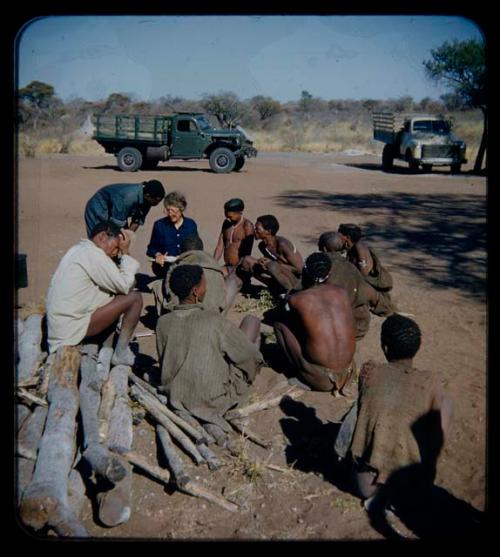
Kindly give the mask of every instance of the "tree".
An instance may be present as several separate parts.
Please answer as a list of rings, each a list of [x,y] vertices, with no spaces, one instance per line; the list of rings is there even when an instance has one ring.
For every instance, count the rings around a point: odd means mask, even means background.
[[[230,92],[223,92],[216,95],[212,94],[211,95],[205,94],[203,97],[202,105],[205,111],[216,117],[221,127],[234,127],[244,118],[246,111],[244,106],[239,100],[237,94]]]
[[[113,93],[109,95],[104,108],[104,112],[111,112],[128,113],[132,100],[129,95],[122,93]]]
[[[49,84],[35,80],[29,83],[26,87],[22,88],[18,91],[18,97],[20,104],[21,120],[25,121],[31,119],[33,122],[33,128],[36,129],[40,117],[43,111],[50,108],[51,104],[54,99],[54,87]]]
[[[301,91],[301,97],[299,101],[299,108],[302,112],[306,113],[310,110],[313,99],[313,95],[306,90]]]
[[[258,113],[261,121],[264,121],[281,112],[282,108],[280,102],[270,97],[267,97],[260,95],[251,98],[251,105]]]
[[[484,44],[476,40],[446,42],[431,52],[432,59],[423,62],[427,75],[437,82],[442,82],[454,92],[463,102],[465,106],[480,108],[483,113],[484,124],[481,142],[474,166],[474,172],[480,172],[487,145],[487,125],[488,115],[486,85],[486,56]]]

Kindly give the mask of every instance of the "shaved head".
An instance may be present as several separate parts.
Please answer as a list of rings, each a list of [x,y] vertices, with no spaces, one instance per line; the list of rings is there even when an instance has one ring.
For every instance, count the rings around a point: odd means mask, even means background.
[[[344,250],[344,242],[341,235],[337,232],[333,231],[323,233],[319,238],[318,243],[318,250],[325,252],[338,252]]]

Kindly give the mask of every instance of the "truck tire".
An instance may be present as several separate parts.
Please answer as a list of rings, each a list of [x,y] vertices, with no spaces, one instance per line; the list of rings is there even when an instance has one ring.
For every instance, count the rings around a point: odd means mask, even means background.
[[[236,158],[232,151],[228,148],[224,147],[220,147],[215,149],[211,154],[209,159],[209,163],[212,170],[217,173],[228,173],[232,171],[235,167],[236,163]]]
[[[431,173],[432,171],[432,164],[423,164],[422,167],[424,173]]]
[[[141,153],[138,149],[131,147],[125,147],[118,152],[117,156],[117,160],[119,168],[123,171],[136,172],[142,165],[143,161],[143,157]]]
[[[419,170],[419,165],[418,161],[414,160],[415,159],[410,159],[408,162],[410,170],[415,172]]]
[[[394,156],[394,152],[391,144],[385,144],[382,155],[382,169],[385,171],[389,171],[393,168]]]
[[[234,171],[239,171],[244,166],[245,162],[245,157],[243,156],[239,156],[241,157],[236,157],[236,161],[234,169]]]
[[[461,163],[455,163],[451,165],[450,170],[452,174],[459,174],[461,171]]]

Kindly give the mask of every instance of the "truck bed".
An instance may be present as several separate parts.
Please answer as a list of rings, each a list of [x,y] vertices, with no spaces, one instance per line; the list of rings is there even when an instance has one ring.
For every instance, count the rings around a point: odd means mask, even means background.
[[[395,142],[395,118],[394,113],[386,112],[375,112],[372,114],[374,139],[382,142],[391,144]]]
[[[117,116],[97,115],[94,120],[95,130],[93,138],[98,141],[103,140],[141,140],[158,144],[164,144],[168,143],[168,135],[170,131],[171,123],[171,118],[167,116],[151,116],[123,115]]]

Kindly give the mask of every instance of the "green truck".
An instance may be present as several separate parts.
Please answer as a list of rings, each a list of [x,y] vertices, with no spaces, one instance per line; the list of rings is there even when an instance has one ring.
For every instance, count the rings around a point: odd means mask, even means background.
[[[250,136],[239,126],[229,129],[214,129],[203,113],[180,112],[169,115],[154,116],[138,115],[93,115],[94,130],[93,137],[107,152],[115,155],[119,168],[123,171],[152,170],[162,161],[173,159],[183,160],[208,158],[211,170],[217,173],[227,173],[240,170],[245,162],[245,158],[256,157],[257,153]]]

